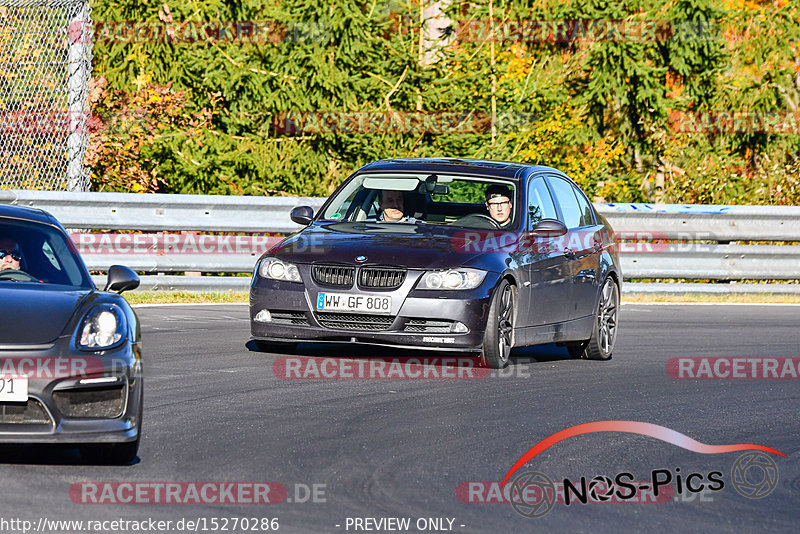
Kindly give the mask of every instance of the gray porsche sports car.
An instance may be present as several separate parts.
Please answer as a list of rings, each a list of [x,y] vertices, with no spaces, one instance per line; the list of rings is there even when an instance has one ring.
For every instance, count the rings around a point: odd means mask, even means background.
[[[307,206],[293,209],[292,220],[306,227],[263,254],[256,265],[250,288],[251,331],[254,343],[264,351],[298,341],[367,343],[438,350],[478,352],[490,367],[505,367],[512,347],[555,342],[566,346],[572,355],[595,359],[610,358],[616,339],[621,276],[614,232],[578,186],[563,173],[551,167],[489,161],[446,159],[380,160],[360,168],[339,187],[316,214]]]
[[[141,434],[142,380],[140,325],[136,314],[118,293],[139,286],[138,276],[126,267],[112,265],[108,275],[108,284],[102,292],[97,289],[67,233],[51,214],[38,210],[0,204],[0,443],[69,443],[77,445],[86,459],[124,463],[132,462],[136,457]]]

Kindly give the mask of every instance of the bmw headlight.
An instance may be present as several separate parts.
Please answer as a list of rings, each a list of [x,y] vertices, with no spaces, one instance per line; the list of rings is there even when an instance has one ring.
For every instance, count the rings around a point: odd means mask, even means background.
[[[297,266],[291,263],[285,262],[276,258],[268,258],[263,259],[259,267],[258,272],[261,277],[270,279],[294,282],[302,282]]]
[[[483,281],[486,275],[486,271],[467,268],[460,268],[442,271],[430,271],[424,274],[417,286],[418,289],[447,290],[452,290],[473,289],[478,287]]]
[[[99,350],[109,348],[120,343],[125,338],[127,327],[125,316],[121,309],[113,304],[96,306],[86,314],[79,331],[78,347],[82,349]]]

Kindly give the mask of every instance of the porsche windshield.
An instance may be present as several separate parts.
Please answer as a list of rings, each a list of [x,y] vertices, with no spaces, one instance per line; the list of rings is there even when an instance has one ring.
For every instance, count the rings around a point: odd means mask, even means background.
[[[334,196],[322,214],[322,219],[326,221],[351,222],[358,221],[396,223],[413,223],[419,221],[427,223],[480,228],[507,227],[516,220],[516,186],[511,182],[459,176],[449,176],[430,174],[366,174],[354,177]]]
[[[84,288],[88,289],[94,287],[72,244],[60,230],[47,224],[4,218],[0,218],[0,284],[13,283],[45,283]]]

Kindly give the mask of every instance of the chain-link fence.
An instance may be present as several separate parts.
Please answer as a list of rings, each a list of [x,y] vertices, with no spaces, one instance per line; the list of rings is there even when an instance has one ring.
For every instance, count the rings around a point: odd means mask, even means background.
[[[88,96],[91,67],[90,9],[88,0],[0,0],[0,189],[30,189],[86,191],[89,185],[89,173],[82,163],[88,140],[86,124],[89,113]]]

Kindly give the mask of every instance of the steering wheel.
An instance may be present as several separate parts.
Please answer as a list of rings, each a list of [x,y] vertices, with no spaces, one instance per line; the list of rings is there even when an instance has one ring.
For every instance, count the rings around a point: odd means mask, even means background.
[[[39,279],[22,270],[9,269],[0,271],[0,280],[4,279],[9,280],[25,282],[39,282]]]
[[[496,229],[501,228],[498,222],[491,217],[487,215],[477,213],[473,213],[460,218],[455,223],[481,228]]]

